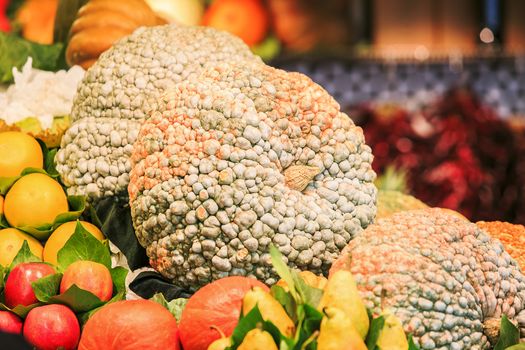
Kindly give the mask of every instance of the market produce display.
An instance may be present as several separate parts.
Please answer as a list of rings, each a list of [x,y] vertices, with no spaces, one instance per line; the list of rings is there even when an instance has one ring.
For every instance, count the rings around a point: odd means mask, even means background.
[[[58,252],[58,260],[53,264],[43,262],[41,256],[33,255],[28,243],[24,240],[14,259],[0,266],[0,331],[23,334],[24,338],[38,349],[76,349],[80,338],[80,327],[101,307],[124,298],[126,292],[125,281],[127,270],[121,267],[112,267],[110,251],[106,244],[98,240],[78,222],[74,231]],[[16,229],[8,229],[0,231],[3,238],[3,231]],[[2,249],[0,255],[5,254]]]
[[[339,111],[338,104],[319,86],[301,74],[289,73],[258,64],[225,64],[209,68],[196,80],[183,82],[170,94],[161,100],[157,111],[145,122],[134,146],[133,161],[129,190],[132,215],[137,237],[146,248],[152,266],[178,284],[194,288],[230,274],[253,276],[271,285],[276,282],[267,251],[269,243],[274,242],[285,255],[289,266],[310,270],[316,273],[326,272],[343,247],[374,219],[375,211],[375,174],[371,168],[372,155],[360,129],[353,124],[349,117]]]
[[[253,55],[245,44],[239,39],[226,33],[203,27],[183,27],[174,25],[139,28],[131,35],[121,40],[101,56],[94,66],[90,68],[78,89],[71,112],[72,124],[62,139],[61,148],[56,156],[57,169],[70,194],[81,194],[93,199],[109,196],[127,196],[126,192],[131,168],[130,155],[141,125],[158,98],[168,89],[180,81],[195,79],[205,64],[224,61],[232,62],[260,62],[259,58]]]
[[[492,219],[519,215],[519,192],[513,199],[509,193],[519,187],[521,159],[510,151],[515,140],[507,127],[463,89],[454,92],[417,116],[400,109],[363,109],[350,118],[329,93],[306,76],[269,67],[254,53],[266,46],[274,29],[287,47],[307,48],[338,33],[299,35],[318,18],[297,2],[216,0],[209,4],[186,0],[175,7],[162,0],[24,1],[14,13],[13,34],[0,33],[0,57],[4,47],[12,48],[8,60],[0,60],[0,81],[12,84],[0,93],[0,331],[18,335],[38,350],[259,350],[408,350],[429,349],[516,350],[525,349],[525,285],[523,249],[525,227]],[[149,265],[130,272],[127,258],[135,256],[142,245],[142,259],[149,259]],[[27,18],[32,14],[46,25],[41,34]],[[282,14],[272,23],[268,10]],[[149,278],[149,284],[141,289],[132,288]],[[500,197],[503,211],[493,211]],[[292,23],[298,24],[295,32],[285,29]],[[487,220],[473,223],[467,217]],[[476,135],[482,145],[475,149]]]
[[[283,279],[270,290],[256,286],[235,297],[235,304],[229,304],[231,308],[241,312],[234,329],[230,329],[232,318],[226,319],[224,325],[220,319],[212,320],[207,319],[204,313],[194,314],[188,308],[194,298],[200,298],[199,292],[190,298],[183,312],[183,320],[185,313],[192,313],[193,320],[211,328],[215,331],[214,338],[200,339],[198,343],[190,344],[189,349],[223,350],[228,349],[319,349],[323,350],[338,349],[376,349],[391,350],[415,348],[411,338],[405,334],[398,318],[387,310],[379,315],[370,315],[365,307],[351,273],[343,270],[337,272],[327,280],[323,277],[288,269],[279,251],[274,246],[270,248],[273,265]],[[240,277],[229,277],[214,282],[202,289],[212,289],[222,281]],[[228,293],[234,286],[223,289]],[[323,288],[319,288],[319,281],[323,281]]]

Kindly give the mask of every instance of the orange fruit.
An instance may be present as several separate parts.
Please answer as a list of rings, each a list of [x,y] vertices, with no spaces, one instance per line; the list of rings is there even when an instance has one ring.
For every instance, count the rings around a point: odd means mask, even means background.
[[[77,225],[77,221],[71,221],[63,224],[56,228],[50,236],[45,244],[43,252],[43,261],[56,265],[58,252],[65,244],[73,234]],[[84,221],[80,221],[83,227],[96,238],[101,241],[105,239],[103,233],[94,225],[88,222]]]
[[[24,169],[28,167],[43,168],[43,156],[41,148],[38,142],[30,136],[22,132],[12,131],[0,132],[0,177],[9,177],[18,176]]]
[[[36,257],[42,258],[42,254],[43,248],[39,241],[33,237],[18,230],[14,228],[8,228],[0,230],[0,265],[6,266],[10,265],[12,261],[22,246],[24,241],[27,241],[30,250]]]
[[[66,195],[60,184],[47,175],[39,173],[33,173],[24,176],[15,182],[6,195],[4,206],[4,215],[11,226],[18,227],[28,226],[35,227],[53,223],[57,215],[68,211],[68,204]]]
[[[4,214],[3,213],[4,201],[4,197],[0,195],[0,215]]]
[[[266,9],[260,0],[215,0],[207,10],[203,18],[203,24],[220,30],[224,30],[239,37],[249,46],[255,45],[264,39],[268,30],[269,23],[268,14]]]

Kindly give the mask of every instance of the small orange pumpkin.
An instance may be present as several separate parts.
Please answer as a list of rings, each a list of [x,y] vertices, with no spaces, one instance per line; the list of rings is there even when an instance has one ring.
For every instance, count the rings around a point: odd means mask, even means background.
[[[144,0],[91,0],[80,9],[70,31],[70,40],[66,52],[66,60],[69,65],[79,65],[86,69],[90,67],[98,58],[101,54],[112,46],[119,39],[130,34],[139,27],[144,26],[153,26],[165,23],[165,21],[159,18],[147,4]]]

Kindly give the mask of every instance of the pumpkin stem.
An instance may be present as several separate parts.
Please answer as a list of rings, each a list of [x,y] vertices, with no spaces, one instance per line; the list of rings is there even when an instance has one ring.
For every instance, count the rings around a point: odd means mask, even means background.
[[[303,191],[308,185],[321,171],[318,167],[313,166],[301,165],[295,165],[289,167],[284,171],[285,181],[288,187],[298,191]]]
[[[226,338],[226,337],[223,331],[218,327],[214,325],[212,325],[211,327],[210,325],[210,329],[216,330],[220,335],[221,338]]]
[[[498,318],[487,318],[483,323],[484,334],[486,335],[491,345],[494,346],[497,342],[499,338],[500,328],[500,323],[502,321]]]

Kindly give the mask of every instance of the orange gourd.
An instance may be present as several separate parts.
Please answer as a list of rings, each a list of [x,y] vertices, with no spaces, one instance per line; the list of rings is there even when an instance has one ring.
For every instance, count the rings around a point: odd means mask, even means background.
[[[86,69],[92,65],[104,51],[108,49],[118,40],[130,34],[139,27],[144,26],[153,26],[164,23],[164,20],[160,19],[143,0],[114,0],[110,1],[102,0],[91,0],[80,9],[70,31],[70,40],[66,52],[66,60],[69,65],[79,65]]]

